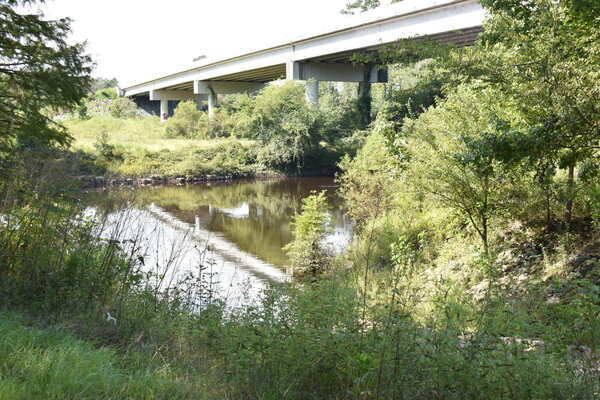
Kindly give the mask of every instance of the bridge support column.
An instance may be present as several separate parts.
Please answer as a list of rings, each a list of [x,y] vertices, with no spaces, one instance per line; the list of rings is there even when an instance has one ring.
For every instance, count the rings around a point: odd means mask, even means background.
[[[213,120],[215,116],[215,112],[217,104],[217,95],[213,92],[208,94],[208,110],[209,120]]]
[[[358,87],[358,107],[361,114],[362,120],[365,127],[367,127],[371,122],[372,105],[371,84],[370,82],[359,82]]]
[[[165,118],[165,114],[168,117],[169,110],[168,105],[168,100],[160,100],[160,117],[162,122],[165,122],[167,118]]]
[[[306,82],[306,97],[309,104],[314,107],[317,107],[319,103],[319,81],[314,80],[310,80]]]

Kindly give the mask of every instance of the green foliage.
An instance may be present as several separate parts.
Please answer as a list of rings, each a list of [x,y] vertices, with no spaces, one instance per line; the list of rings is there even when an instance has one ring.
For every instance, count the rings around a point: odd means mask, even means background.
[[[107,89],[109,94],[111,91],[116,94],[115,88],[119,85],[117,78],[106,79],[108,78],[93,78],[92,80],[91,93],[103,92]]]
[[[99,135],[95,144],[94,145],[96,152],[102,157],[104,161],[112,162],[113,161],[123,161],[123,155],[119,153],[116,146],[109,143],[108,139],[108,135],[105,131]]]
[[[253,118],[255,103],[252,95],[245,94],[235,94],[226,96],[219,109],[219,113],[217,118],[217,122],[223,121],[223,125],[220,130],[232,136],[242,138],[251,138],[256,135],[252,128]]]
[[[91,61],[89,57],[83,54],[83,44],[70,45],[65,41],[70,31],[70,19],[51,21],[44,20],[43,16],[34,14],[27,15],[19,13],[17,5],[26,4],[34,4],[34,1],[19,1],[5,0],[0,2],[0,57],[2,61],[0,68],[0,115],[0,153],[6,153],[17,143],[25,146],[58,144],[63,145],[69,143],[69,137],[64,128],[50,120],[42,110],[47,109],[70,109],[79,105],[87,93],[90,82]]]
[[[115,99],[118,97],[116,91],[114,87],[108,87],[110,88],[106,88],[100,89],[94,92],[94,98],[101,99]]]
[[[155,175],[166,177],[194,177],[206,174],[245,176],[251,176],[259,172],[268,172],[258,165],[256,158],[258,149],[255,142],[231,138],[210,140],[179,138],[165,138],[165,124],[155,117],[143,117],[131,119],[95,116],[87,120],[71,119],[64,122],[75,139],[73,147],[85,160],[83,167],[89,164],[86,160],[91,160],[93,167],[101,174],[125,177],[149,177]],[[79,174],[90,174],[82,170]]]
[[[453,80],[473,82],[495,88],[507,99],[514,102],[514,107],[526,121],[526,125],[519,130],[510,130],[510,121],[499,121],[498,141],[502,146],[522,149],[511,155],[509,162],[525,162],[529,164],[528,168],[541,177],[541,185],[549,185],[557,175],[557,170],[567,170],[567,183],[563,189],[566,221],[571,222],[577,197],[575,170],[590,159],[597,159],[598,135],[598,103],[593,100],[600,92],[598,77],[600,30],[582,20],[579,13],[581,2],[556,2],[537,0],[521,3],[503,0],[482,2],[492,11],[493,17],[487,22],[485,32],[479,45],[447,60],[446,65]],[[589,13],[591,17],[597,8],[591,8]]]
[[[156,151],[151,151],[143,149],[127,149],[120,146],[109,145],[108,151],[109,155],[109,163],[101,163],[105,169],[114,175],[128,177],[146,177],[150,176],[173,177],[195,177],[209,174],[230,175],[239,177],[252,176],[260,170],[257,164],[257,154],[258,150],[256,145],[242,143],[235,139],[228,139],[213,143],[209,146],[196,146],[190,145],[186,148],[174,150],[165,149]]]
[[[128,369],[123,368],[121,359],[112,348],[96,348],[91,344],[77,339],[65,332],[51,328],[39,329],[28,326],[29,321],[12,313],[0,311],[0,334],[3,339],[0,346],[0,399],[65,399],[69,398],[88,399],[159,398],[168,399],[185,397],[185,393],[175,380],[150,371],[145,367]]]
[[[234,98],[233,104],[226,106],[226,113],[236,116],[230,120],[236,131],[245,130],[244,136],[257,139],[263,146],[257,157],[259,161],[264,167],[288,171],[305,167],[319,168],[333,165],[344,152],[352,152],[356,150],[352,141],[347,140],[361,123],[356,117],[354,101],[342,97],[331,85],[324,89],[320,107],[313,107],[306,103],[304,85],[292,82],[287,82],[281,85],[271,85],[262,90],[252,101],[247,97]]]
[[[359,10],[363,12],[379,7],[381,4],[381,0],[348,0],[345,9],[341,12],[346,13],[353,14],[355,10]],[[393,0],[390,2],[394,3],[399,2],[404,0]]]
[[[408,47],[378,54],[379,61],[403,64],[391,69],[393,81],[378,93],[377,118],[367,131],[358,131],[355,99],[324,85],[319,109],[306,104],[303,86],[292,83],[268,87],[255,98],[243,95],[227,98],[211,123],[190,104],[168,134],[186,139],[166,139],[158,118],[128,120],[109,118],[69,121],[87,140],[95,161],[114,174],[185,176],[208,173],[251,174],[264,167],[287,169],[332,159],[364,142],[355,157],[342,160],[341,191],[357,227],[357,238],[348,254],[332,261],[323,246],[327,217],[324,193],[305,198],[302,212],[295,217],[295,240],[287,249],[298,270],[321,278],[267,288],[253,304],[233,309],[213,300],[210,276],[188,276],[163,291],[156,283],[162,276],[140,270],[145,258],[113,238],[101,239],[67,182],[55,179],[65,174],[57,153],[4,160],[0,190],[0,295],[5,306],[44,316],[42,323],[57,321],[81,337],[91,338],[97,346],[108,343],[120,352],[98,349],[50,329],[24,328],[5,312],[0,323],[0,397],[212,398],[497,399],[594,399],[600,394],[597,353],[599,344],[598,187],[598,6],[587,0],[481,1],[493,13],[482,39],[473,49],[458,50]],[[259,144],[230,140],[202,143],[189,137],[213,137],[226,135],[256,139]],[[571,218],[568,228],[551,222],[565,205]],[[349,6],[364,9],[379,5],[378,1],[358,1]],[[109,307],[119,321],[110,324],[102,313]],[[443,58],[411,65],[422,54]],[[187,198],[186,209],[194,212],[199,204]],[[1,12],[22,2],[6,0]],[[283,196],[274,205],[281,208],[290,201]],[[180,201],[168,187],[162,195]],[[2,75],[0,87],[8,88],[8,78]],[[158,191],[144,199],[152,202]]]
[[[3,196],[0,200],[3,215],[8,216],[0,228],[0,246],[2,253],[0,260],[0,290],[19,305],[25,304],[38,311],[84,309],[108,302],[117,289],[114,285],[115,280],[122,280],[122,284],[128,285],[127,277],[133,277],[134,266],[115,256],[120,252],[120,245],[114,242],[98,240],[94,233],[94,225],[85,217],[83,208],[71,199],[72,193],[69,188],[59,189],[50,183],[56,179],[51,176],[61,169],[48,160],[39,162],[38,176],[33,178],[39,185],[32,191],[22,169],[15,170],[2,183]]]
[[[78,118],[82,120],[86,120],[90,118],[89,114],[88,113],[88,109],[87,104],[84,103],[77,107],[76,112]]]
[[[595,275],[573,281],[557,280],[554,290],[576,293],[564,304],[545,306],[533,284],[529,286],[532,306],[496,290],[484,301],[476,299],[469,291],[482,261],[472,257],[472,264],[444,264],[427,253],[431,245],[452,247],[454,263],[461,263],[455,256],[470,251],[468,243],[458,248],[456,240],[439,240],[416,220],[411,234],[405,224],[390,242],[390,268],[357,283],[356,271],[326,270],[321,279],[266,288],[251,305],[231,309],[213,299],[208,276],[188,276],[164,291],[157,288],[160,276],[137,270],[138,254],[123,251],[124,243],[109,239],[97,242],[89,229],[93,224],[73,222],[84,205],[74,206],[67,194],[46,183],[59,174],[46,164],[31,173],[36,180],[20,176],[3,185],[2,212],[9,223],[1,225],[0,292],[8,305],[34,313],[42,311],[45,329],[26,327],[8,313],[1,314],[0,331],[4,339],[0,347],[0,396],[26,396],[30,398],[70,398],[72,393],[94,397],[211,398],[402,398],[427,399],[438,397],[450,399],[529,398],[593,399],[599,389],[594,363],[571,358],[566,348],[573,341],[597,347],[597,293],[593,282]],[[297,236],[316,244],[324,231],[326,198],[320,193],[305,200],[304,212],[295,219]],[[409,210],[404,203],[392,227],[422,211],[418,203]],[[528,340],[519,340],[519,334],[541,336],[547,341],[544,349],[531,348]],[[95,347],[49,327],[56,321],[79,337],[92,339]],[[386,151],[384,138],[370,139],[370,151]],[[105,307],[118,319],[117,323],[106,322]],[[71,204],[74,213],[61,213]],[[369,159],[364,150],[361,163]]]
[[[192,100],[180,102],[176,108],[174,116],[169,119],[167,124],[166,133],[167,137],[179,137],[192,138],[200,136],[200,130],[201,124],[207,125],[208,121],[208,116],[205,112],[198,110],[196,102]]]
[[[406,67],[420,51],[405,50],[375,55],[382,61],[402,63],[390,69],[392,83],[376,94],[378,114],[365,143],[354,159],[346,158],[341,164],[342,174],[338,179],[351,216],[358,222],[358,235],[347,257],[354,267],[354,284],[363,300],[364,318],[374,325],[393,327],[381,334],[382,339],[398,334],[397,318],[432,327],[440,355],[448,338],[460,337],[457,356],[451,363],[461,371],[453,379],[473,379],[478,373],[459,358],[462,351],[489,352],[480,367],[491,360],[499,361],[491,374],[500,373],[493,385],[484,378],[489,398],[515,397],[548,398],[573,395],[588,398],[598,395],[581,387],[596,377],[587,366],[584,380],[572,387],[572,394],[561,394],[541,383],[539,372],[548,367],[560,376],[560,359],[582,365],[593,366],[598,347],[597,326],[598,227],[592,222],[597,208],[598,114],[592,99],[597,90],[598,56],[594,8],[587,19],[573,10],[573,2],[527,1],[485,1],[492,14],[481,41],[473,48],[440,50],[437,60]],[[527,354],[536,357],[518,366],[500,353],[518,343],[530,343]],[[517,387],[503,386],[499,365],[509,361]],[[561,207],[566,207],[568,224],[555,223]],[[441,385],[449,391],[429,397],[453,398],[447,382]],[[407,393],[390,385],[389,397]],[[579,356],[566,355],[582,343]],[[445,362],[438,358],[431,366],[435,369]],[[525,381],[537,382],[529,393]],[[462,393],[463,398],[477,398],[477,394]],[[380,368],[378,376],[386,376],[385,368]],[[403,356],[412,353],[403,348]]]
[[[263,294],[260,307],[248,308],[233,317],[221,334],[220,354],[228,363],[226,374],[234,397],[303,399],[308,398],[395,398],[428,399],[438,397],[450,399],[531,398],[591,398],[598,384],[587,385],[586,378],[578,378],[561,365],[561,355],[527,350],[524,344],[504,344],[501,340],[483,336],[473,336],[468,342],[460,338],[460,333],[449,327],[426,328],[418,326],[404,313],[402,294],[390,281],[378,283],[388,295],[386,303],[368,308],[368,325],[360,319],[362,306],[357,291],[340,279],[332,278],[298,288],[276,288]],[[449,316],[441,325],[451,321]]]
[[[481,89],[474,91],[467,88],[459,88],[444,101],[405,126],[410,164],[409,178],[413,187],[421,189],[437,198],[441,203],[450,207],[467,218],[480,237],[487,254],[490,225],[494,216],[498,216],[503,210],[503,201],[508,194],[505,190],[508,182],[514,181],[507,170],[495,160],[495,155],[481,143],[484,138],[497,135],[495,119],[513,120],[513,126],[518,127],[521,122],[518,116],[511,112],[510,104],[497,100],[501,97],[494,91]]]
[[[435,68],[435,63],[431,60],[426,60],[408,66],[396,65],[391,67],[390,76],[390,81],[386,86],[384,93],[375,100],[382,103],[378,105],[379,111],[377,116],[378,122],[374,128],[382,133],[387,140],[389,148],[400,160],[403,156],[400,152],[404,138],[401,129],[406,118],[415,118],[429,107],[434,105],[437,99],[443,98],[442,89],[442,78]]]
[[[337,178],[341,186],[341,193],[347,205],[349,215],[362,227],[371,219],[376,218],[390,210],[393,203],[394,193],[397,189],[393,179],[395,174],[397,164],[393,156],[388,153],[384,137],[377,130],[367,138],[365,143],[353,159],[347,156],[338,164],[342,172]],[[375,124],[380,127],[380,119]]]
[[[136,104],[131,99],[123,97],[119,97],[111,100],[109,107],[109,114],[114,118],[124,118],[122,119],[130,118],[134,118],[138,116],[138,109]]]
[[[321,138],[316,128],[316,116],[305,101],[304,86],[297,83],[288,82],[280,86],[270,86],[266,88],[256,97],[254,109],[254,117],[252,126],[257,138],[263,145],[259,155],[259,161],[268,167],[279,168],[300,167],[306,155],[317,150]]]
[[[305,168],[318,173],[332,173],[335,164],[343,154],[353,154],[359,146],[363,135],[355,130],[361,123],[356,117],[356,106],[353,98],[337,91],[333,85],[324,86],[320,108],[311,107],[306,103],[303,85],[291,82],[280,86],[276,85],[269,86],[254,97],[247,94],[227,96],[210,121],[206,112],[198,110],[195,101],[184,101],[179,104],[173,117],[162,125],[156,118],[132,118],[137,115],[132,103],[125,99],[94,99],[88,102],[87,112],[92,118],[84,120],[69,119],[65,123],[76,138],[75,147],[88,151],[92,149],[97,136],[109,131],[115,145],[122,145],[128,153],[134,154],[143,149],[155,153],[159,150],[174,150],[179,160],[192,148],[218,146],[220,141],[212,139],[234,137],[259,141],[261,145],[257,152],[250,157],[256,160],[255,170],[298,172]],[[198,166],[201,170],[212,170],[213,166]],[[246,161],[240,160],[240,165],[247,165]],[[136,170],[149,170],[140,166]],[[189,164],[197,162],[188,159]]]
[[[325,238],[328,231],[327,225],[329,217],[327,212],[328,206],[325,191],[312,194],[302,200],[302,208],[300,213],[295,216],[293,222],[294,230],[293,234],[294,240],[284,248],[289,255],[291,264],[294,269],[294,274],[299,276],[306,275],[316,275],[322,273],[327,267],[328,260],[327,251],[324,244]]]

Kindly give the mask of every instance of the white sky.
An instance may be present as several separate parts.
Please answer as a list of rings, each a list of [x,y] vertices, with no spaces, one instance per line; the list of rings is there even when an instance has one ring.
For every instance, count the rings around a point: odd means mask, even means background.
[[[236,55],[347,26],[352,25],[366,16],[348,16],[340,13],[347,0],[121,0],[50,0],[41,9],[49,19],[67,16],[74,20],[72,25],[74,41],[88,40],[88,50],[97,64],[94,76],[107,78],[116,77],[122,87],[185,69],[193,65],[192,58],[205,54],[209,59]]]

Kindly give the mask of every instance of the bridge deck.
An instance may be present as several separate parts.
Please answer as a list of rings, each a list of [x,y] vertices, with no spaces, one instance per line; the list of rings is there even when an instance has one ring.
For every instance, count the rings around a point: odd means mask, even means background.
[[[192,92],[195,87],[195,82],[231,82],[264,83],[283,78],[290,78],[289,63],[298,62],[350,65],[352,53],[360,51],[372,51],[382,46],[404,38],[428,38],[442,42],[463,46],[472,44],[482,29],[485,14],[483,9],[477,0],[408,0],[399,4],[395,15],[300,40],[275,47],[205,64],[189,70],[182,71],[123,89],[121,94],[125,96],[133,96],[150,92],[154,90],[163,90]]]

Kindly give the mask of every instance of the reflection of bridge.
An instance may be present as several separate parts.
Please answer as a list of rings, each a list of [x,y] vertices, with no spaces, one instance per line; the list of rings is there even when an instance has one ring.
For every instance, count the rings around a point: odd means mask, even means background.
[[[435,40],[463,45],[471,44],[481,29],[486,14],[477,0],[405,0],[394,7],[394,14],[386,18],[373,20],[353,26],[247,54],[207,63],[192,69],[161,77],[120,90],[121,95],[133,98],[140,103],[160,101],[160,114],[168,112],[169,102],[190,99],[200,102],[207,101],[210,115],[217,103],[217,95],[260,90],[267,82],[282,79],[307,81],[307,98],[314,103],[318,102],[318,81],[359,82],[359,93],[369,93],[370,83],[387,82],[387,71],[375,69],[367,65],[354,65],[351,61],[352,53],[359,51],[372,51],[384,44],[388,44],[403,38],[428,37]]]

